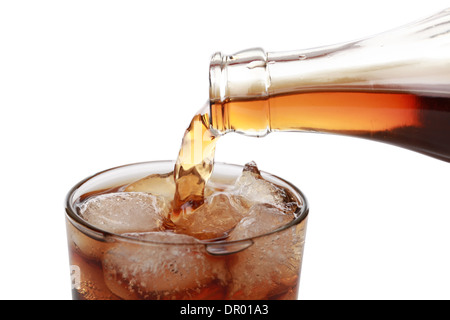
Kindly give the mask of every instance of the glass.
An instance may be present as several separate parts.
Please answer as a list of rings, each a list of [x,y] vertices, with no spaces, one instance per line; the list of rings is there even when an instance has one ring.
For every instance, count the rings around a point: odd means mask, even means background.
[[[276,176],[261,171],[263,178],[289,191],[298,205],[294,220],[270,232],[236,241],[219,240],[215,241],[207,240],[194,243],[182,243],[142,240],[105,231],[86,222],[77,214],[76,201],[82,196],[95,191],[118,187],[156,173],[162,174],[173,171],[174,161],[154,161],[121,166],[97,173],[74,186],[67,196],[66,203],[66,220],[72,284],[73,299],[92,300],[131,299],[157,299],[200,300],[213,299],[217,300],[232,299],[297,299],[308,211],[308,204],[303,194],[292,184]],[[241,174],[243,166],[217,163],[210,181],[220,183],[231,183]]]

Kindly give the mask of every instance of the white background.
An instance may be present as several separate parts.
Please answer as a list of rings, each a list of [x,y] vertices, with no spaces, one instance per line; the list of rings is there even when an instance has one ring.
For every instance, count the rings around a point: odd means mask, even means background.
[[[208,69],[210,56],[217,50],[228,54],[255,46],[271,51],[300,49],[358,39],[431,15],[448,6],[448,1],[288,1],[284,0],[228,1],[18,1],[0,1],[0,113],[1,154],[0,179],[1,210],[0,249],[0,299],[70,299],[70,280],[64,218],[64,200],[67,192],[76,182],[98,171],[123,164],[152,160],[175,159],[184,131],[193,115],[208,99]],[[300,291],[300,299],[450,299],[450,211],[449,196],[450,164],[385,144],[336,136],[300,133],[274,133],[261,140],[230,133],[218,142],[216,161],[241,164],[255,160],[261,169],[283,177],[300,187],[308,197],[311,206]]]

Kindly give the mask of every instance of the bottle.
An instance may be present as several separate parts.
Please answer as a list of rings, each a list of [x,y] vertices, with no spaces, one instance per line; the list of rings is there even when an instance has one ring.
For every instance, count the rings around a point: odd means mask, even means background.
[[[273,131],[290,131],[331,133],[363,138],[388,143],[415,151],[446,161],[450,161],[450,8],[430,17],[393,30],[360,40],[337,45],[289,52],[266,52],[259,48],[242,51],[232,55],[213,54],[210,66],[210,128],[217,136],[231,131],[261,137]]]

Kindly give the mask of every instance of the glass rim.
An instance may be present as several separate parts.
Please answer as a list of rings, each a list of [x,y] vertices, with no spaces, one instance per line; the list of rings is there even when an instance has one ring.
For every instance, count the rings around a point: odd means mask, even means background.
[[[253,244],[253,239],[264,237],[276,233],[280,232],[298,224],[305,220],[309,213],[309,207],[308,202],[305,196],[295,185],[284,179],[264,171],[260,171],[262,175],[278,180],[289,186],[291,192],[295,191],[294,197],[301,202],[294,214],[295,218],[288,223],[267,232],[246,238],[235,240],[220,240],[208,239],[204,240],[196,239],[196,242],[189,243],[177,242],[168,242],[143,239],[104,230],[96,226],[91,224],[78,215],[75,208],[75,202],[72,195],[86,183],[99,176],[122,168],[142,165],[175,164],[174,160],[158,160],[154,161],[138,162],[114,167],[98,172],[82,180],[73,186],[67,194],[65,201],[65,208],[66,216],[72,225],[81,232],[95,239],[106,242],[111,242],[117,239],[123,241],[140,244],[167,245],[181,245],[196,246],[200,245],[215,246],[241,244],[249,243],[249,245]],[[245,166],[220,162],[215,162],[214,166],[231,166],[242,169]],[[247,247],[246,245],[242,250]]]

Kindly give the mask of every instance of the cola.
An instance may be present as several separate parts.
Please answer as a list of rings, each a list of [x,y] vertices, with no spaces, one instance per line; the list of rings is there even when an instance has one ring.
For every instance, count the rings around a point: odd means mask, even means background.
[[[304,196],[295,186],[280,178],[260,171],[253,162],[243,166],[216,163],[209,179],[205,182],[201,203],[187,210],[180,210],[174,200],[177,186],[173,170],[176,166],[173,161],[140,163],[111,169],[95,175],[81,182],[71,190],[67,199],[66,211],[73,298],[84,300],[144,299],[149,300],[174,300],[297,299],[308,211],[308,205]]]

